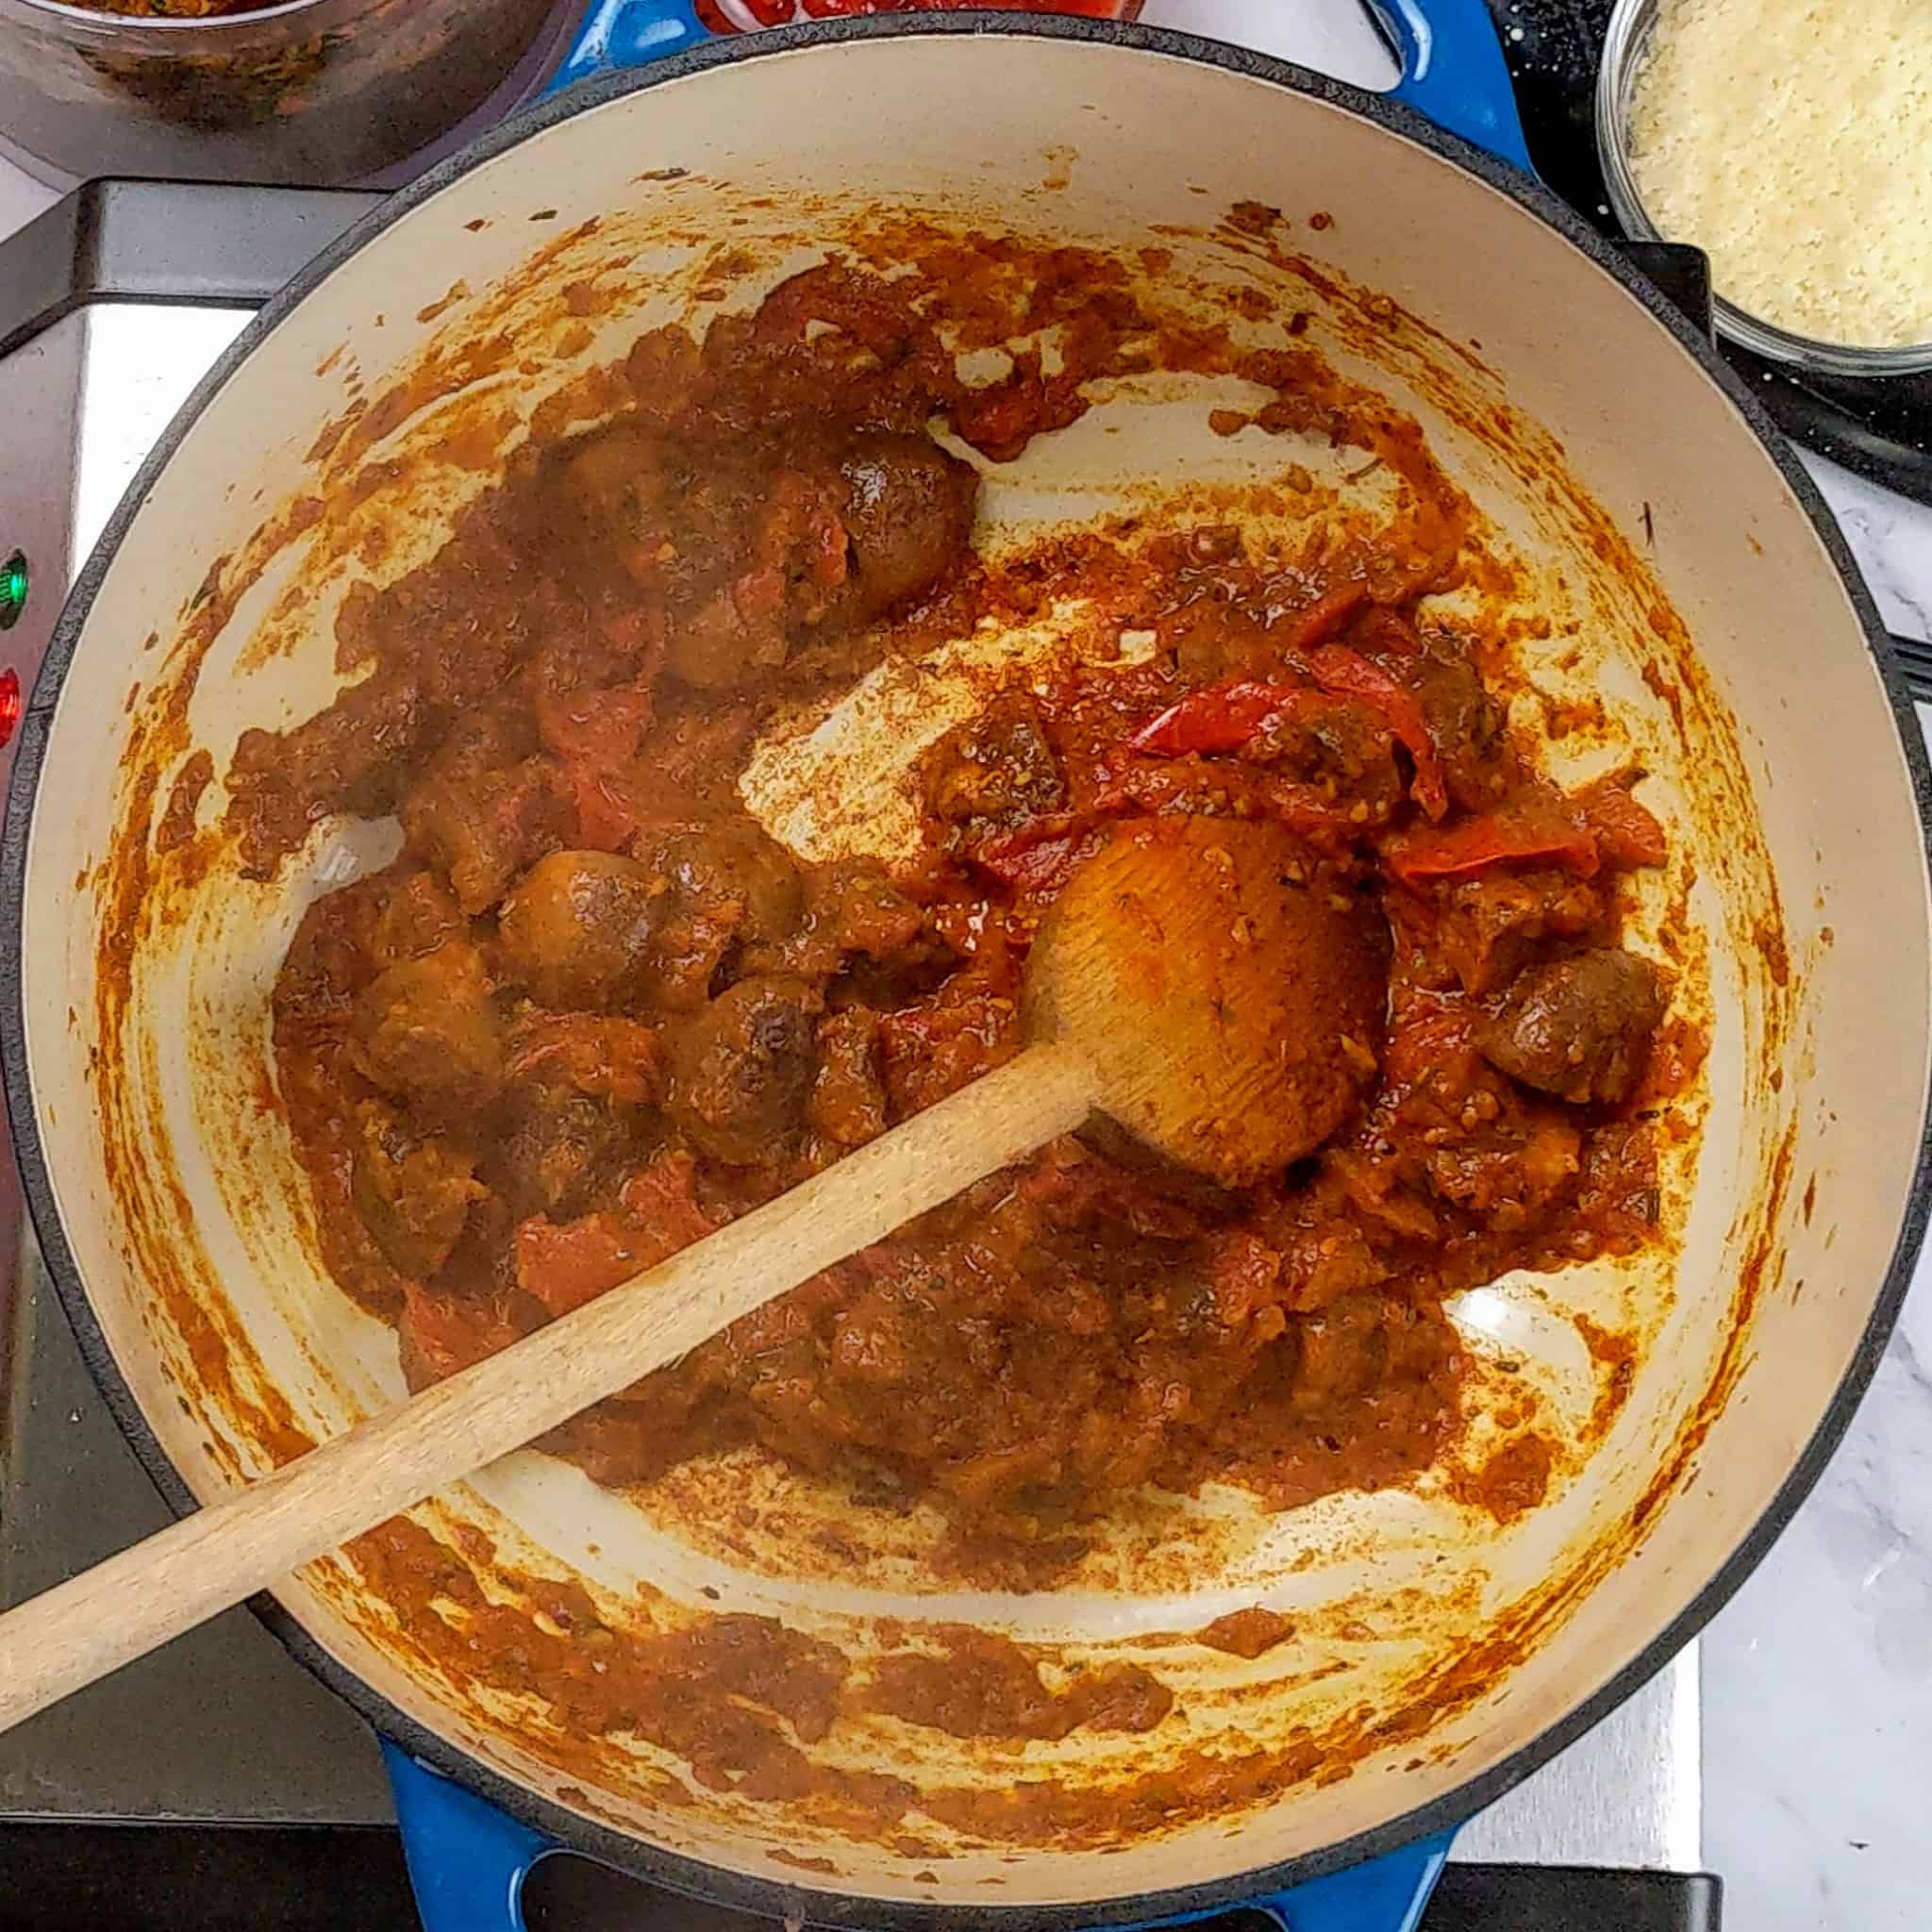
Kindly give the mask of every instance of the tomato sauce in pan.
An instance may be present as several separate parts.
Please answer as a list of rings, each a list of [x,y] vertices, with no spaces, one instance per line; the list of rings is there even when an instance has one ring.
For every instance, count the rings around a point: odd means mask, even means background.
[[[1251,1189],[1224,1191],[1101,1136],[1061,1141],[794,1291],[558,1433],[548,1445],[617,1484],[745,1441],[883,1499],[932,1501],[969,1541],[1063,1550],[1124,1491],[1235,1482],[1274,1507],[1413,1477],[1457,1433],[1464,1367],[1444,1299],[1507,1271],[1633,1252],[1657,1238],[1653,1111],[1682,1074],[1667,974],[1621,944],[1620,877],[1667,856],[1625,774],[1568,795],[1546,781],[1484,672],[1483,644],[1418,606],[1452,571],[1454,518],[1413,487],[1404,541],[1284,562],[1230,524],[1174,528],[1108,556],[1115,603],[1156,641],[1146,658],[1013,679],[924,758],[916,857],[804,864],[748,815],[737,783],[760,729],[783,708],[844,690],[884,653],[1024,613],[1027,567],[974,556],[978,471],[934,440],[935,423],[995,466],[1081,417],[1089,381],[1152,366],[1144,322],[1124,288],[1095,287],[1074,258],[1039,273],[1029,322],[1059,331],[1058,358],[1023,347],[991,386],[969,386],[921,281],[833,263],[784,282],[752,313],[642,336],[623,366],[618,415],[588,434],[540,427],[429,563],[344,606],[338,657],[360,679],[294,729],[244,735],[229,774],[228,824],[257,875],[270,875],[328,814],[398,817],[402,856],[311,907],[274,990],[277,1076],[336,1279],[394,1323],[416,1387],[481,1358],[791,1186],[1012,1055],[1028,940],[1072,871],[1122,823],[1158,812],[1278,821],[1300,841],[1312,884],[1371,908],[1388,933],[1381,1036],[1353,1041],[1360,1105],[1317,1155]],[[1403,466],[1405,430],[1354,409],[1302,351],[1245,361],[1274,400],[1212,426],[1315,435]],[[942,1726],[1021,1690],[907,1682]],[[1501,1513],[1529,1506],[1538,1468],[1522,1465]]]

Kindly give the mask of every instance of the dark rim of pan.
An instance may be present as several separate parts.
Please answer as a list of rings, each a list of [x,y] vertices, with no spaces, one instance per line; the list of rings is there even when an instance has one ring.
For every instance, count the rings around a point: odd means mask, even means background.
[[[977,12],[851,18],[765,31],[750,45],[725,40],[667,58],[641,72],[592,79],[513,117],[395,195],[337,240],[268,303],[204,377],[137,474],[75,585],[44,659],[18,748],[0,857],[0,970],[9,975],[0,1017],[7,1096],[27,1197],[50,1273],[89,1366],[113,1414],[170,1507],[185,1515],[197,1503],[149,1428],[104,1340],[64,1235],[36,1123],[25,1057],[23,918],[26,851],[52,708],[108,563],[186,431],[225,380],[291,310],[361,246],[470,170],[581,110],[737,62],[876,37],[988,35],[1091,42],[1189,60],[1317,99],[1372,121],[1475,175],[1551,225],[1643,306],[1727,397],[1775,461],[1844,582],[1890,704],[1919,808],[1922,842],[1932,855],[1932,770],[1886,633],[1834,519],[1758,401],[1674,307],[1624,261],[1615,247],[1538,183],[1397,104],[1275,58],[1174,31],[1086,19]],[[1045,1905],[901,1901],[761,1879],[666,1851],[556,1805],[491,1769],[403,1712],[339,1661],[270,1596],[250,1606],[299,1661],[399,1745],[557,1843],[675,1890],[774,1918],[804,1910],[816,1923],[886,1928],[1041,1928],[1124,1924],[1231,1907],[1298,1885],[1454,1826],[1527,1777],[1644,1683],[1705,1625],[1750,1574],[1815,1484],[1878,1365],[1913,1271],[1932,1201],[1932,1122],[1922,1121],[1920,1150],[1895,1247],[1857,1348],[1821,1422],[1761,1517],[1684,1608],[1619,1672],[1520,1750],[1442,1796],[1317,1851],[1217,1880],[1152,1892]]]

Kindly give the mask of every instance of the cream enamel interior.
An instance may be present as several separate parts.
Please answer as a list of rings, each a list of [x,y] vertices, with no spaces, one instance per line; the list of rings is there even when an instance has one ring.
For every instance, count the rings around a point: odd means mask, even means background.
[[[341,1565],[281,1592],[323,1644],[409,1715],[512,1776],[651,1841],[786,1884],[975,1904],[1094,1901],[1208,1882],[1329,1844],[1443,1794],[1527,1744],[1629,1660],[1687,1605],[1759,1518],[1820,1422],[1862,1335],[1897,1239],[1918,1154],[1927,1081],[1927,888],[1915,804],[1890,708],[1839,575],[1777,469],[1724,395],[1635,299],[1533,215],[1419,147],[1327,103],[1221,69],[1114,46],[990,35],[888,38],[763,57],[665,84],[570,118],[458,179],[349,258],[276,326],[189,429],[102,580],[54,716],[27,864],[25,1007],[36,1111],[65,1230],[113,1355],[169,1457],[203,1495],[227,1481],[211,1439],[258,1468],[243,1417],[194,1383],[183,1337],[144,1291],[108,1177],[88,1076],[102,859],[118,812],[130,681],[157,675],[140,641],[188,604],[208,565],[305,484],[314,437],[358,379],[373,393],[429,339],[474,326],[478,303],[543,240],[609,216],[579,247],[638,291],[584,355],[621,349],[652,304],[677,294],[732,213],[786,235],[798,179],[839,184],[842,208],[896,203],[1133,250],[1168,224],[1179,271],[1216,259],[1202,228],[1237,197],[1335,218],[1292,245],[1429,321],[1445,340],[1429,359],[1394,331],[1374,378],[1425,421],[1436,451],[1523,560],[1560,635],[1527,654],[1541,682],[1583,677],[1610,699],[1656,773],[1648,793],[1698,867],[1691,916],[1709,935],[1716,1036],[1701,1167],[1689,1189],[1674,1308],[1618,1424],[1581,1475],[1506,1533],[1484,1535],[1440,1496],[1341,1496],[1264,1524],[1211,1492],[1194,1514],[1243,1519],[1199,1562],[1174,1524],[1039,1596],[935,1596],[884,1536],[856,1574],[808,1563],[783,1535],[747,1551],[681,1526],[677,1509],[734,1483],[775,1494],[772,1471],[710,1471],[654,1505],[612,1496],[546,1457],[513,1457],[447,1504],[524,1567],[575,1570],[615,1599],[647,1584],[838,1634],[867,1614],[968,1617],[1092,1658],[1259,1599],[1307,1620],[1306,1636],[1253,1663],[1186,1645],[1144,1653],[1189,1711],[1183,1742],[1212,1751],[1402,1713],[1426,1672],[1467,1654],[1555,1571],[1614,1553],[1464,1707],[1245,1813],[1140,1838],[1101,1861],[1074,1849],[910,1857],[719,1794],[667,1811],[620,1775],[579,1799],[529,1745],[532,1713],[460,1702],[401,1657]],[[392,1336],[319,1274],[275,1121],[244,1107],[263,1042],[265,992],[303,897],[381,855],[381,827],[326,833],[275,891],[211,880],[178,936],[137,962],[130,1057],[183,1177],[197,1246],[277,1391],[319,1433],[401,1390]],[[1142,395],[1111,403],[1112,446],[1071,441],[996,487],[994,525],[1081,514],[1128,478],[1281,463],[1264,438],[1205,438],[1198,409]],[[202,673],[189,722],[222,769],[238,729],[308,714],[334,682],[325,625],[291,657],[242,651],[279,580],[246,602]],[[1499,1288],[1466,1314],[1473,1336],[1528,1359],[1557,1407],[1588,1407],[1592,1385],[1565,1314],[1670,1288],[1596,1268]],[[1726,813],[1724,757],[1688,762],[1664,702],[1640,679],[1658,599],[1674,608],[1736,728],[1717,727],[1752,795],[1769,870]],[[1166,1740],[1099,1738],[999,1755],[915,1732],[864,1741],[908,1774],[993,1783],[1046,1770],[1109,1782]],[[1724,1353],[1737,1275],[1766,1222],[1764,1285],[1729,1397],[1638,1539],[1627,1525]],[[1607,571],[1568,490],[1536,491],[1536,474],[1570,479],[1633,540],[1647,505],[1655,584]],[[1474,439],[1437,405],[1453,380],[1466,405],[1503,396],[1556,442]],[[939,698],[928,684],[882,694],[881,716],[929,729]],[[1754,936],[1781,907],[1792,977],[1782,990]],[[773,1858],[774,1844],[832,1861],[819,1875]],[[789,750],[762,771],[778,822]],[[418,322],[459,282],[476,293]]]

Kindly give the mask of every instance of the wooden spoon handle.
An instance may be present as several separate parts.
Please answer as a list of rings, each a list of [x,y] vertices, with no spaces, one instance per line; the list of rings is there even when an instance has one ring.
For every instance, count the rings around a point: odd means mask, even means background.
[[[1058,1045],[1039,1045],[767,1205],[542,1329],[0,1617],[0,1731],[119,1668],[437,1491],[530,1441],[650,1371],[672,1361],[763,1304],[1084,1121],[1093,1103],[1092,1077],[1083,1058]]]

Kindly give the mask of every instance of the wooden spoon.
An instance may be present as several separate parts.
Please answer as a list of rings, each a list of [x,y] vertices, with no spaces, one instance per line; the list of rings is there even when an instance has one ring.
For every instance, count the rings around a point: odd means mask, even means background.
[[[1271,826],[1178,816],[1126,827],[1075,874],[1044,923],[1030,956],[1023,1014],[1028,1044],[1017,1058],[788,1192],[551,1324],[0,1617],[0,1731],[13,1725],[674,1360],[757,1307],[1100,1112],[1160,1155],[1234,1187],[1279,1170],[1316,1148],[1349,1114],[1374,1071],[1385,996],[1386,939],[1377,915],[1351,897],[1310,883],[1294,842]]]

